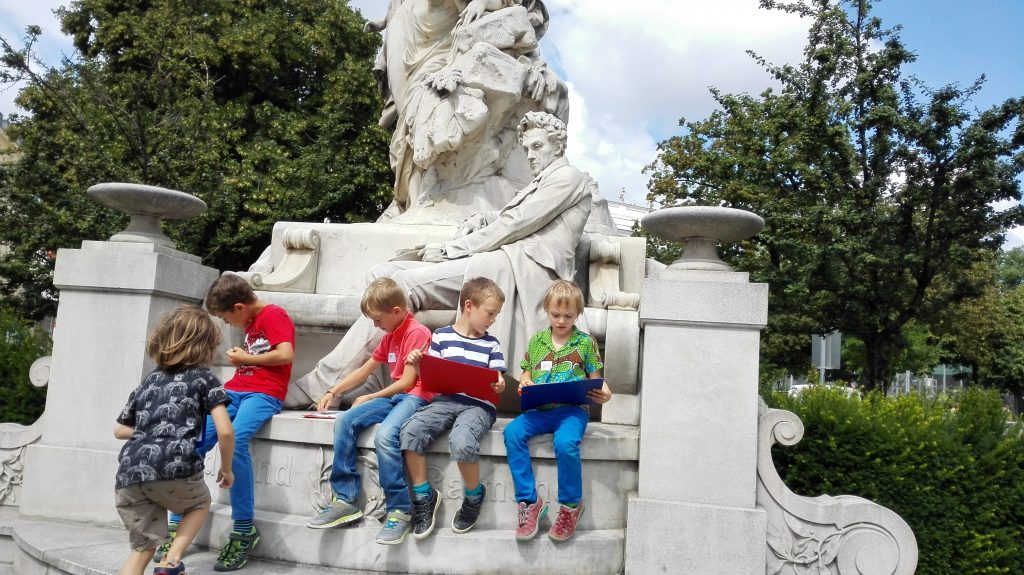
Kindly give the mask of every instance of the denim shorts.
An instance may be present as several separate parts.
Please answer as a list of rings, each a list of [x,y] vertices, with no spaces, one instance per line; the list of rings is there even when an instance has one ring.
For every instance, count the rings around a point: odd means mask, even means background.
[[[415,412],[403,425],[401,431],[401,449],[415,452],[422,455],[433,441],[440,435],[450,429],[449,438],[449,447],[452,461],[472,463],[479,461],[479,443],[483,436],[494,425],[496,418],[494,412],[475,400],[460,395],[444,395],[435,398],[433,402]]]

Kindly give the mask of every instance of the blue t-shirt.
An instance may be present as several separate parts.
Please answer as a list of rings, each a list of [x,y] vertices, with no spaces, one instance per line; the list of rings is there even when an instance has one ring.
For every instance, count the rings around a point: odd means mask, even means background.
[[[196,454],[196,444],[203,434],[207,414],[213,407],[231,402],[220,381],[207,368],[189,368],[178,372],[152,371],[132,393],[116,420],[120,424],[135,428],[134,432],[120,451],[118,470],[116,476],[116,488],[152,481],[184,479],[202,472],[204,468],[203,460]]]

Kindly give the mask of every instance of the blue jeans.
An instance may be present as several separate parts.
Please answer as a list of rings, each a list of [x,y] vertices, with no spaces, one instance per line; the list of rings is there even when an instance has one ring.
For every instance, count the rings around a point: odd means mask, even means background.
[[[425,399],[407,394],[399,394],[388,398],[375,398],[339,414],[335,420],[334,457],[330,480],[334,493],[338,498],[351,503],[355,502],[360,492],[361,480],[356,468],[358,435],[366,428],[374,424],[380,423],[375,439],[380,484],[384,492],[388,511],[397,510],[411,514],[412,506],[399,439],[402,425],[416,410],[428,403]]]
[[[252,437],[268,420],[282,409],[283,402],[275,397],[259,392],[239,392],[226,390],[231,402],[227,407],[228,414],[232,422],[235,438],[232,466],[234,482],[230,489],[230,495],[233,520],[252,520],[254,516],[254,473],[249,446]],[[217,434],[212,418],[208,416],[203,438],[197,445],[197,454],[202,457],[216,446]],[[172,514],[171,521],[180,521],[180,517]]]
[[[582,468],[580,456],[580,444],[589,419],[589,414],[578,406],[565,406],[547,410],[531,410],[518,415],[503,431],[509,466],[515,487],[515,499],[520,502],[537,500],[536,483],[531,461],[528,442],[534,436],[553,432],[553,442],[558,474],[558,502],[564,504],[578,504],[582,497]]]

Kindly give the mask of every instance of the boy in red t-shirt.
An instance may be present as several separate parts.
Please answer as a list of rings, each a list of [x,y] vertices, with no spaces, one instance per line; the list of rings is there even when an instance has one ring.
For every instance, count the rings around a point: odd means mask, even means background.
[[[236,480],[230,490],[233,525],[227,544],[223,548],[214,567],[216,571],[232,571],[242,568],[247,562],[250,551],[259,543],[260,535],[254,524],[254,474],[249,445],[251,438],[267,421],[281,410],[286,396],[294,357],[295,328],[287,313],[280,307],[260,300],[247,282],[238,275],[226,274],[216,280],[208,290],[205,303],[209,312],[229,324],[245,330],[244,347],[232,347],[226,351],[227,358],[236,368],[235,374],[224,386],[231,401],[227,409],[236,435],[232,469]],[[201,457],[217,443],[216,435],[212,420],[208,418],[202,442],[196,448]],[[157,551],[157,559],[163,555],[176,534],[178,517],[170,515],[168,541]]]
[[[379,278],[368,285],[361,302],[361,312],[386,333],[370,358],[359,368],[346,376],[324,393],[318,404],[318,411],[324,411],[344,393],[365,382],[369,376],[381,366],[387,363],[394,383],[379,391],[357,397],[350,408],[335,419],[334,459],[330,480],[334,494],[332,502],[316,516],[308,521],[307,528],[324,529],[351,522],[362,516],[362,511],[356,504],[361,482],[356,467],[358,435],[367,427],[380,422],[375,438],[380,484],[384,491],[388,514],[376,538],[378,544],[400,544],[411,529],[412,502],[406,478],[399,438],[402,425],[415,411],[429,402],[433,395],[423,390],[415,369],[406,369],[406,359],[411,351],[425,348],[430,341],[431,331],[416,320],[409,311],[406,295],[395,281],[389,278]]]

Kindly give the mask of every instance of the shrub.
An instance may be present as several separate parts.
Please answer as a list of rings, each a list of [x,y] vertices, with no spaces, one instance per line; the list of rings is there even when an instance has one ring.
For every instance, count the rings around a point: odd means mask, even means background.
[[[1009,574],[1024,573],[1024,440],[1018,432],[1008,433],[1007,417],[997,393],[979,389],[967,389],[956,398],[927,399],[910,395],[890,399],[874,393],[861,402],[828,389],[810,389],[795,399],[778,393],[765,398],[770,405],[795,412],[805,423],[805,436],[797,446],[774,448],[774,462],[788,487],[805,496],[850,494],[865,497],[900,514],[915,532],[919,550],[918,575]]]

